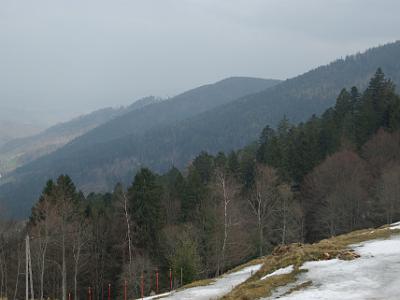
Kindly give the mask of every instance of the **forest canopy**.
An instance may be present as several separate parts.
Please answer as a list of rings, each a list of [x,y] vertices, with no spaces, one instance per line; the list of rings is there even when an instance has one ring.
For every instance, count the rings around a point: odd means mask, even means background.
[[[25,235],[30,234],[35,295],[66,300],[67,294],[72,293],[74,299],[84,298],[90,285],[95,299],[103,299],[110,283],[114,297],[120,295],[127,280],[129,296],[140,295],[140,284],[144,281],[146,295],[155,290],[155,275],[160,276],[159,290],[170,289],[170,269],[174,287],[199,279],[218,275],[250,259],[268,254],[275,246],[296,242],[311,242],[357,229],[390,223],[400,217],[400,168],[400,97],[396,94],[394,85],[379,68],[363,93],[354,87],[349,90],[343,89],[338,96],[334,107],[328,109],[320,116],[312,116],[308,121],[294,125],[285,117],[276,128],[264,127],[258,141],[238,151],[213,155],[202,152],[182,171],[174,167],[161,176],[147,168],[141,168],[127,188],[118,183],[111,193],[82,195],[67,175],[62,175],[55,181],[48,181],[26,225],[11,221],[1,222],[1,294],[11,299],[20,298],[24,291],[24,279],[21,275],[24,258]]]

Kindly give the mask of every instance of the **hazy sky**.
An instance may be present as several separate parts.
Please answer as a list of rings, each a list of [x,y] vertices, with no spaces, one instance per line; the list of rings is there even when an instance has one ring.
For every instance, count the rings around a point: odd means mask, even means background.
[[[0,0],[0,118],[10,117],[18,111],[27,111],[34,117],[53,121],[59,118],[65,118],[102,107],[127,104],[140,97],[148,95],[169,96],[199,85],[216,81],[225,77],[237,75],[285,79],[331,61],[336,58],[395,40],[400,39],[400,0],[150,0]]]

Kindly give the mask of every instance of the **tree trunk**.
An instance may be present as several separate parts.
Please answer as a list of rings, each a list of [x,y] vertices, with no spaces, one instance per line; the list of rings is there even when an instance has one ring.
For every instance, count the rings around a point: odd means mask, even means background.
[[[19,252],[17,255],[18,256],[17,259],[17,273],[15,287],[13,298],[13,300],[16,300],[18,290],[19,280],[20,273],[21,261],[21,257]]]
[[[223,188],[224,206],[224,236],[221,254],[222,258],[221,263],[221,270],[223,273],[225,266],[225,258],[226,246],[228,235],[228,208],[229,200],[226,191],[225,181],[223,177],[221,180],[222,188]]]
[[[77,279],[78,269],[78,265],[79,264],[75,263],[74,274],[74,300],[78,300],[77,287]]]
[[[79,271],[80,253],[81,255],[82,242],[80,234],[81,234],[81,230],[79,228],[78,233],[78,235],[76,241],[76,245],[75,243],[73,251],[74,261],[74,300],[78,300],[78,286],[77,279]]]
[[[263,242],[264,244],[263,237],[264,236],[263,229],[262,219],[261,202],[260,195],[258,195],[257,200],[258,201],[257,206],[258,204],[257,211],[257,217],[259,236],[259,256],[262,257],[263,255]]]
[[[28,250],[29,266],[29,270],[30,284],[31,296],[31,300],[34,300],[34,295],[33,282],[32,265],[31,254],[30,250],[29,237],[28,238]]]
[[[29,238],[30,237],[26,236],[25,243],[25,294],[26,292],[25,299],[28,300],[29,300],[29,262],[28,251],[29,241],[28,243]]]
[[[263,245],[264,241],[263,236],[264,235],[263,231],[263,227],[260,221],[258,225],[259,229],[259,256],[262,257],[263,255]]]
[[[65,243],[65,232],[63,227],[62,240],[62,295],[61,299],[64,300],[66,300],[66,296],[67,290],[66,292],[67,286],[66,288],[67,283],[66,272],[66,262]]]
[[[283,218],[282,235],[282,245],[286,244],[286,240],[287,220],[287,200],[285,196],[283,196]]]
[[[124,211],[127,228],[128,245],[129,257],[129,274],[131,277],[133,273],[132,260],[132,246],[131,237],[130,218],[128,213],[127,198],[124,191],[122,191],[124,200]]]
[[[44,292],[44,281],[45,263],[45,258],[47,247],[47,242],[44,243],[46,243],[43,249],[41,260],[41,266],[40,283],[40,299],[43,300]]]

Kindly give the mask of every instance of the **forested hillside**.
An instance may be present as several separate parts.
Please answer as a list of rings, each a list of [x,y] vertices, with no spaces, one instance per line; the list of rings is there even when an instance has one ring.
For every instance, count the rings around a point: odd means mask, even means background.
[[[203,152],[192,161],[183,173],[174,167],[161,176],[147,168],[141,168],[127,188],[120,184],[116,185],[111,193],[92,193],[85,197],[75,186],[70,177],[61,174],[56,181],[48,181],[32,211],[30,219],[24,230],[12,222],[0,224],[4,247],[0,249],[2,268],[1,278],[7,285],[7,296],[17,295],[21,298],[24,292],[23,284],[16,281],[17,270],[23,261],[22,252],[26,231],[32,236],[32,258],[36,262],[33,271],[36,275],[35,294],[51,299],[70,291],[75,299],[86,296],[88,286],[96,299],[101,299],[110,283],[114,297],[121,297],[126,280],[128,297],[140,296],[142,281],[146,295],[155,290],[154,279],[156,275],[160,276],[159,291],[170,289],[169,273],[171,269],[173,288],[193,280],[217,275],[249,259],[268,254],[276,246],[296,242],[311,242],[362,228],[390,223],[400,218],[399,186],[400,172],[400,98],[395,92],[394,84],[378,69],[363,92],[355,88],[341,90],[333,107],[328,109],[319,117],[315,116],[295,126],[284,117],[275,130],[267,125],[259,136],[259,140],[238,151],[213,155]]]
[[[128,135],[127,139],[135,143],[139,143],[138,138],[148,133],[151,128],[157,127],[162,128],[173,122],[186,119],[192,116],[226,103],[244,95],[260,91],[277,84],[279,80],[270,80],[241,77],[232,77],[213,84],[206,85],[186,92],[170,99],[144,106],[137,103],[127,109],[128,111],[116,117],[75,139],[59,150],[22,167],[14,173],[0,181],[1,186],[0,199],[7,202],[6,207],[13,212],[19,211],[15,207],[29,207],[33,200],[32,195],[38,195],[40,191],[38,187],[48,179],[61,173],[74,173],[73,178],[82,185],[84,181],[78,180],[76,176],[87,177],[85,170],[94,172],[90,185],[84,190],[103,190],[116,182],[129,171],[131,178],[137,169],[133,168],[131,163],[121,156],[121,161],[115,161],[115,165],[110,167],[107,175],[102,168],[103,159],[109,160],[121,150],[116,147],[104,149],[102,145],[112,145],[114,142],[107,142]],[[44,133],[45,138],[52,137],[60,140],[64,134],[59,130],[71,126],[67,124]],[[23,140],[21,145],[18,141],[9,147],[14,150],[5,158],[9,160],[21,148],[16,146],[21,146],[26,150],[26,140]],[[39,147],[43,147],[43,142],[39,136]],[[94,159],[94,166],[85,158]],[[78,164],[82,172],[75,172]],[[8,184],[12,180],[17,180],[17,184]],[[19,198],[17,203],[10,200]],[[20,186],[26,187],[21,191]],[[34,151],[35,155],[41,151]],[[137,162],[139,157],[133,158]],[[92,169],[97,166],[101,169]],[[34,138],[35,144],[38,139]],[[135,138],[131,137],[133,133]]]
[[[354,86],[365,89],[369,79],[380,66],[394,82],[400,84],[400,42],[370,49],[364,53],[351,56],[321,67],[262,91],[201,113],[201,110],[191,111],[191,119],[186,113],[184,121],[176,117],[185,109],[184,103],[189,100],[184,94],[178,97],[172,102],[164,102],[162,106],[157,105],[146,110],[138,112],[138,116],[128,115],[98,128],[55,153],[18,170],[14,175],[19,180],[24,179],[20,183],[28,188],[34,186],[32,178],[44,180],[62,173],[70,174],[79,187],[86,191],[109,191],[118,180],[127,184],[141,166],[147,166],[157,171],[165,171],[172,165],[182,168],[202,150],[215,154],[219,151],[228,151],[240,148],[257,139],[258,134],[266,124],[275,127],[284,115],[293,123],[304,121],[313,114],[319,114],[334,104],[335,98],[342,88]],[[220,98],[218,93],[214,92],[212,98],[210,93],[200,93],[208,103]],[[14,196],[13,186],[0,188],[0,194]],[[226,91],[237,86],[235,81],[222,89]],[[29,204],[28,197],[18,194],[18,198]],[[193,91],[195,95],[209,87],[203,87]],[[129,131],[131,135],[123,136]],[[144,127],[148,128],[143,135]],[[199,100],[195,97],[193,103]],[[147,113],[151,108],[152,114]],[[153,126],[148,127],[149,121]],[[220,104],[230,101],[221,101]]]
[[[94,129],[67,146],[61,153],[61,157],[65,154],[72,152],[79,151],[87,146],[92,146],[108,142],[127,135],[141,135],[145,133],[150,129],[159,126],[164,126],[169,123],[189,118],[192,116],[223,104],[225,104],[242,96],[263,90],[279,83],[279,80],[270,80],[254,78],[238,77],[232,77],[215,83],[202,86],[188,91],[160,103],[148,106],[140,110],[125,114],[106,123]]]

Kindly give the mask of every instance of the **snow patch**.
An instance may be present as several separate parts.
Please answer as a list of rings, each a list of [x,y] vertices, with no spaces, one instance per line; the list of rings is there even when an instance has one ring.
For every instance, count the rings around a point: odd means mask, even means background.
[[[400,244],[400,236],[393,236],[385,240],[374,240],[351,246],[361,257],[351,261],[346,261],[335,259],[324,261],[315,261],[303,263],[302,269],[307,269],[308,271],[299,276],[298,283],[312,281],[312,286],[285,296],[280,297],[281,300],[331,300],[335,299],[348,300],[381,299],[392,300],[399,300],[400,288]],[[274,295],[273,297],[264,299],[275,299]]]
[[[394,223],[390,225],[390,229],[400,229],[400,222],[395,222],[397,223]]]
[[[245,281],[261,268],[263,264],[259,264],[244,268],[236,272],[224,275],[218,278],[216,278],[215,282],[205,286],[194,287],[179,291],[174,291],[170,293],[162,295],[158,295],[153,297],[143,299],[157,299],[161,296],[162,299],[179,300],[193,299],[194,300],[207,300],[216,299],[223,296],[231,291],[235,287]]]
[[[171,294],[170,292],[166,293],[165,293],[152,296],[141,298],[137,298],[139,299],[146,300],[150,300],[162,298]]]
[[[273,272],[262,277],[261,280],[264,280],[269,277],[274,276],[287,274],[291,273],[294,269],[293,265],[290,265],[290,266],[283,268],[277,270]]]

